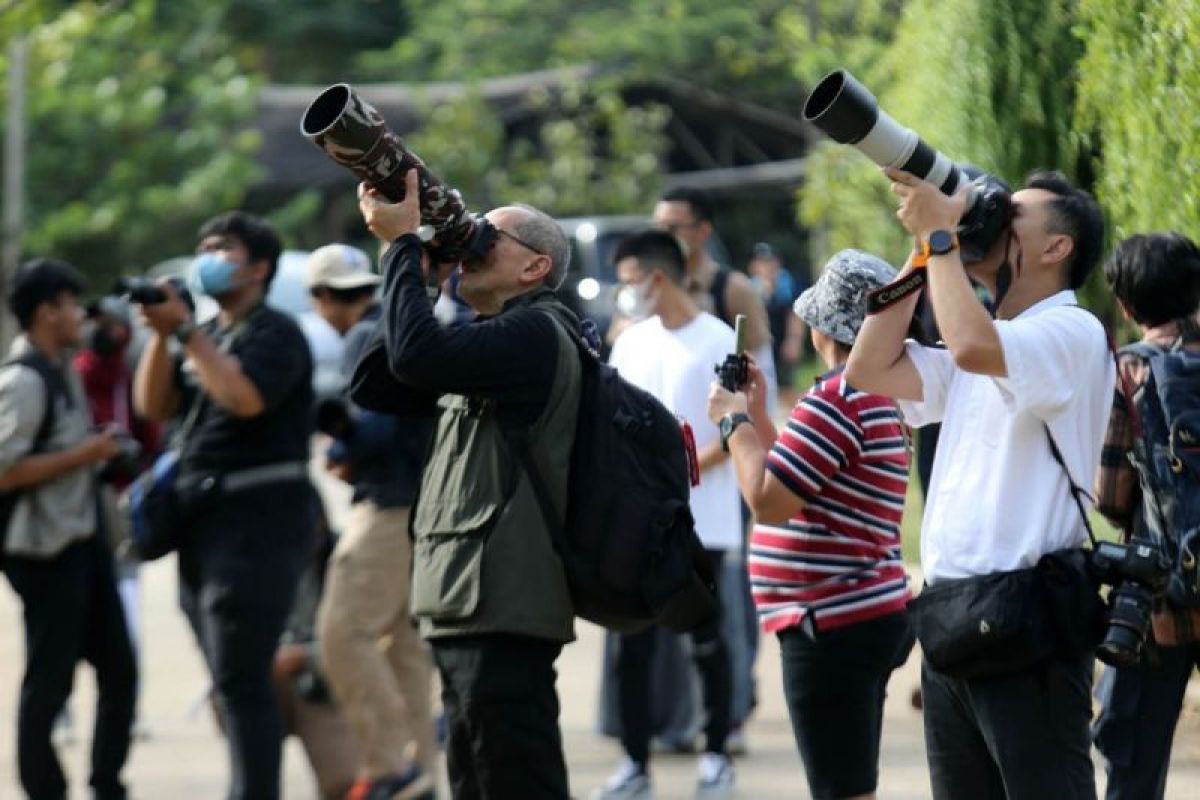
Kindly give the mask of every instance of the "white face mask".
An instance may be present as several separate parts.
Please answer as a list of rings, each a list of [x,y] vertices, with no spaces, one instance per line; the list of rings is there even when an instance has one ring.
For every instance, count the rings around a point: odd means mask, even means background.
[[[642,320],[651,316],[653,312],[649,289],[652,277],[640,283],[626,286],[619,291],[617,297],[617,308],[624,315],[634,320]]]

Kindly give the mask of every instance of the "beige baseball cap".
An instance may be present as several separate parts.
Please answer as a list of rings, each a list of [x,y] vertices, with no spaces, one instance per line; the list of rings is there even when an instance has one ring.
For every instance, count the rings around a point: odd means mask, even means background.
[[[310,253],[306,263],[306,282],[309,289],[324,287],[332,289],[352,289],[380,285],[383,277],[370,271],[370,258],[362,250],[345,244],[329,244],[316,249]]]

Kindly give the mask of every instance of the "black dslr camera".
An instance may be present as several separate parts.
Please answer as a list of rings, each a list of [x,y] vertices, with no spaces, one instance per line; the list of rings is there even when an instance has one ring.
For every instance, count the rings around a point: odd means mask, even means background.
[[[168,294],[154,281],[146,278],[135,277],[131,278],[120,278],[116,281],[113,292],[131,302],[143,305],[154,305],[166,302]],[[171,277],[166,280],[173,287],[190,310],[195,314],[195,302],[183,278]]]
[[[1138,664],[1150,627],[1154,596],[1160,594],[1165,590],[1170,574],[1170,565],[1161,551],[1152,543],[1140,541],[1127,544],[1100,541],[1093,552],[1091,565],[1095,575],[1100,581],[1114,587],[1110,597],[1111,610],[1106,634],[1097,651],[1097,656],[1102,661],[1113,666],[1123,667]]]
[[[735,319],[735,352],[728,355],[722,363],[715,366],[714,370],[722,387],[731,392],[736,392],[744,389],[749,380],[749,368],[745,345],[747,321],[747,316],[739,314]]]
[[[962,260],[966,264],[980,262],[1008,225],[1011,217],[1010,188],[1003,180],[968,165],[957,165],[925,142],[912,130],[904,127],[879,107],[876,98],[846,70],[838,70],[824,77],[813,90],[803,108],[804,119],[839,143],[853,145],[878,165],[896,167],[938,187],[945,194],[952,196],[965,181],[972,185],[971,197],[957,230]]]

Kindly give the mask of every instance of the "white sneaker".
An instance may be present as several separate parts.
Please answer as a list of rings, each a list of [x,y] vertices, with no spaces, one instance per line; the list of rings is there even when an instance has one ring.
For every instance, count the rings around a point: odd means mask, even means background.
[[[698,763],[698,783],[695,797],[699,800],[717,800],[721,798],[729,798],[733,796],[734,780],[734,772],[731,760],[725,755],[714,753],[704,753]]]
[[[591,800],[653,800],[653,792],[649,777],[643,766],[637,764],[630,759],[626,758],[609,778],[604,787],[591,794]]]

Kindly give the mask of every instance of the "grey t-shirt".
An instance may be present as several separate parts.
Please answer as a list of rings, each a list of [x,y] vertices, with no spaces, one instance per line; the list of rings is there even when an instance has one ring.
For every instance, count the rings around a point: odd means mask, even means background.
[[[24,489],[13,509],[4,551],[11,555],[51,559],[73,542],[84,540],[96,532],[97,525],[94,489],[94,467],[84,465],[37,485]],[[46,409],[47,387],[35,370],[22,365],[0,367],[0,475],[29,454]],[[54,424],[46,445],[46,451],[62,451],[76,446],[89,434],[90,420],[82,384],[66,358],[59,364],[74,402],[69,405],[64,398],[58,397]],[[22,336],[13,343],[10,354],[17,358],[32,347]]]

